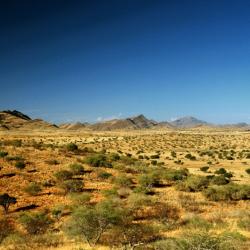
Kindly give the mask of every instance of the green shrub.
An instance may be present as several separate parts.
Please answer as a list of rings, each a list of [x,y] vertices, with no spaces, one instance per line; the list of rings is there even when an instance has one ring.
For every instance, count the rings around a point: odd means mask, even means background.
[[[8,155],[8,152],[2,151],[0,151],[0,158],[2,158]]]
[[[109,157],[111,161],[117,161],[121,159],[120,155],[116,153],[111,153]]]
[[[70,171],[66,170],[61,170],[57,172],[54,174],[54,175],[58,181],[63,181],[72,179],[73,175],[74,174]]]
[[[189,176],[188,178],[183,181],[178,183],[176,187],[177,187],[177,189],[181,191],[192,192],[198,192],[203,190],[208,187],[209,183],[209,179],[203,176],[198,176],[192,175],[194,176]]]
[[[81,164],[75,163],[73,164],[72,164],[69,166],[71,171],[73,174],[74,175],[83,175],[84,173],[84,168]]]
[[[31,182],[33,183],[29,183],[27,187],[24,188],[24,191],[30,195],[34,196],[38,194],[38,193],[42,191],[42,190],[39,184],[35,182]]]
[[[66,145],[66,149],[71,152],[77,151],[78,150],[78,146],[74,143],[70,143]]]
[[[40,212],[36,212],[38,213],[26,213],[21,215],[19,219],[20,222],[29,234],[35,235],[36,234],[42,234],[46,232],[49,228],[52,223],[52,220],[48,217],[46,213]]]
[[[204,166],[200,168],[201,171],[206,172],[208,171],[209,167],[210,166]]]
[[[248,185],[230,184],[226,184],[228,185],[220,186],[210,186],[206,191],[205,189],[203,193],[206,198],[213,201],[229,201],[236,200],[234,201],[241,200],[246,200],[250,199],[250,186]]]
[[[224,169],[226,168],[221,168],[217,170],[213,173],[217,174],[221,174],[222,175],[227,173],[228,172]]]
[[[19,169],[24,169],[26,165],[24,161],[18,161],[15,163],[15,167]]]
[[[91,166],[96,167],[112,167],[112,165],[108,160],[106,156],[107,155],[101,154],[95,154],[97,155],[87,157],[85,162]]]
[[[196,159],[196,157],[192,155],[189,153],[185,155],[185,159],[186,158],[190,160],[195,161]]]

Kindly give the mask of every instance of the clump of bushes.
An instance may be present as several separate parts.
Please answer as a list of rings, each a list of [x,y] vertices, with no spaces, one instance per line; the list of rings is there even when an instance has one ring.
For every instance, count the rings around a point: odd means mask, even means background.
[[[250,186],[248,185],[243,185],[235,184],[231,183],[233,184],[229,184],[222,186],[212,186],[207,188],[203,193],[206,198],[213,201],[230,201],[245,200],[249,200],[250,198]]]
[[[186,158],[190,160],[195,161],[196,159],[196,157],[189,153],[185,155],[185,159]]]
[[[19,219],[20,222],[29,234],[34,235],[38,234],[42,234],[46,232],[48,230],[52,223],[52,221],[45,212],[38,212],[36,213],[26,213],[21,215]]]

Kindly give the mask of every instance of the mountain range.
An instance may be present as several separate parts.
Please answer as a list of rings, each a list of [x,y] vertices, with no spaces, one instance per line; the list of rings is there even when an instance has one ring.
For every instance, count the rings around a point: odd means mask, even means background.
[[[209,123],[191,116],[182,117],[170,122],[166,121],[161,122],[157,122],[153,120],[147,118],[141,114],[140,115],[123,119],[114,119],[112,120],[99,122],[92,124],[86,122],[84,123],[79,122],[73,123],[66,123],[58,125],[52,124],[41,119],[32,119],[27,115],[20,112],[16,110],[10,111],[11,110],[0,111],[0,130],[60,130],[75,131],[84,130],[103,131],[126,130],[154,129],[183,129],[216,128],[222,128],[246,130],[250,130],[250,125],[246,123],[231,124],[217,125]]]

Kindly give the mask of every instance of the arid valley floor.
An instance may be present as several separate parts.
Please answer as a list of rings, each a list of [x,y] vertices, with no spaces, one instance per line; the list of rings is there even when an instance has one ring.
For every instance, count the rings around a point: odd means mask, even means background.
[[[1,208],[0,215],[0,237],[1,249],[162,249],[250,249],[250,213],[249,209],[250,189],[250,132],[230,130],[224,131],[168,131],[139,130],[135,131],[103,132],[82,131],[78,132],[46,132],[2,131],[0,135],[0,194],[6,193],[16,199],[6,213]]]

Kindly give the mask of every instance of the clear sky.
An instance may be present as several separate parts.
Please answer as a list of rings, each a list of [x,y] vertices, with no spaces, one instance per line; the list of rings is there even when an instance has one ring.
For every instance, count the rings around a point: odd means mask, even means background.
[[[192,115],[204,120],[217,123],[250,122],[250,0],[199,0],[195,1],[179,0],[67,0],[1,0],[0,5],[0,109],[17,109],[35,118],[39,117],[53,122],[72,121],[93,121],[118,117],[125,117],[142,113],[156,120],[168,120],[185,115]]]

